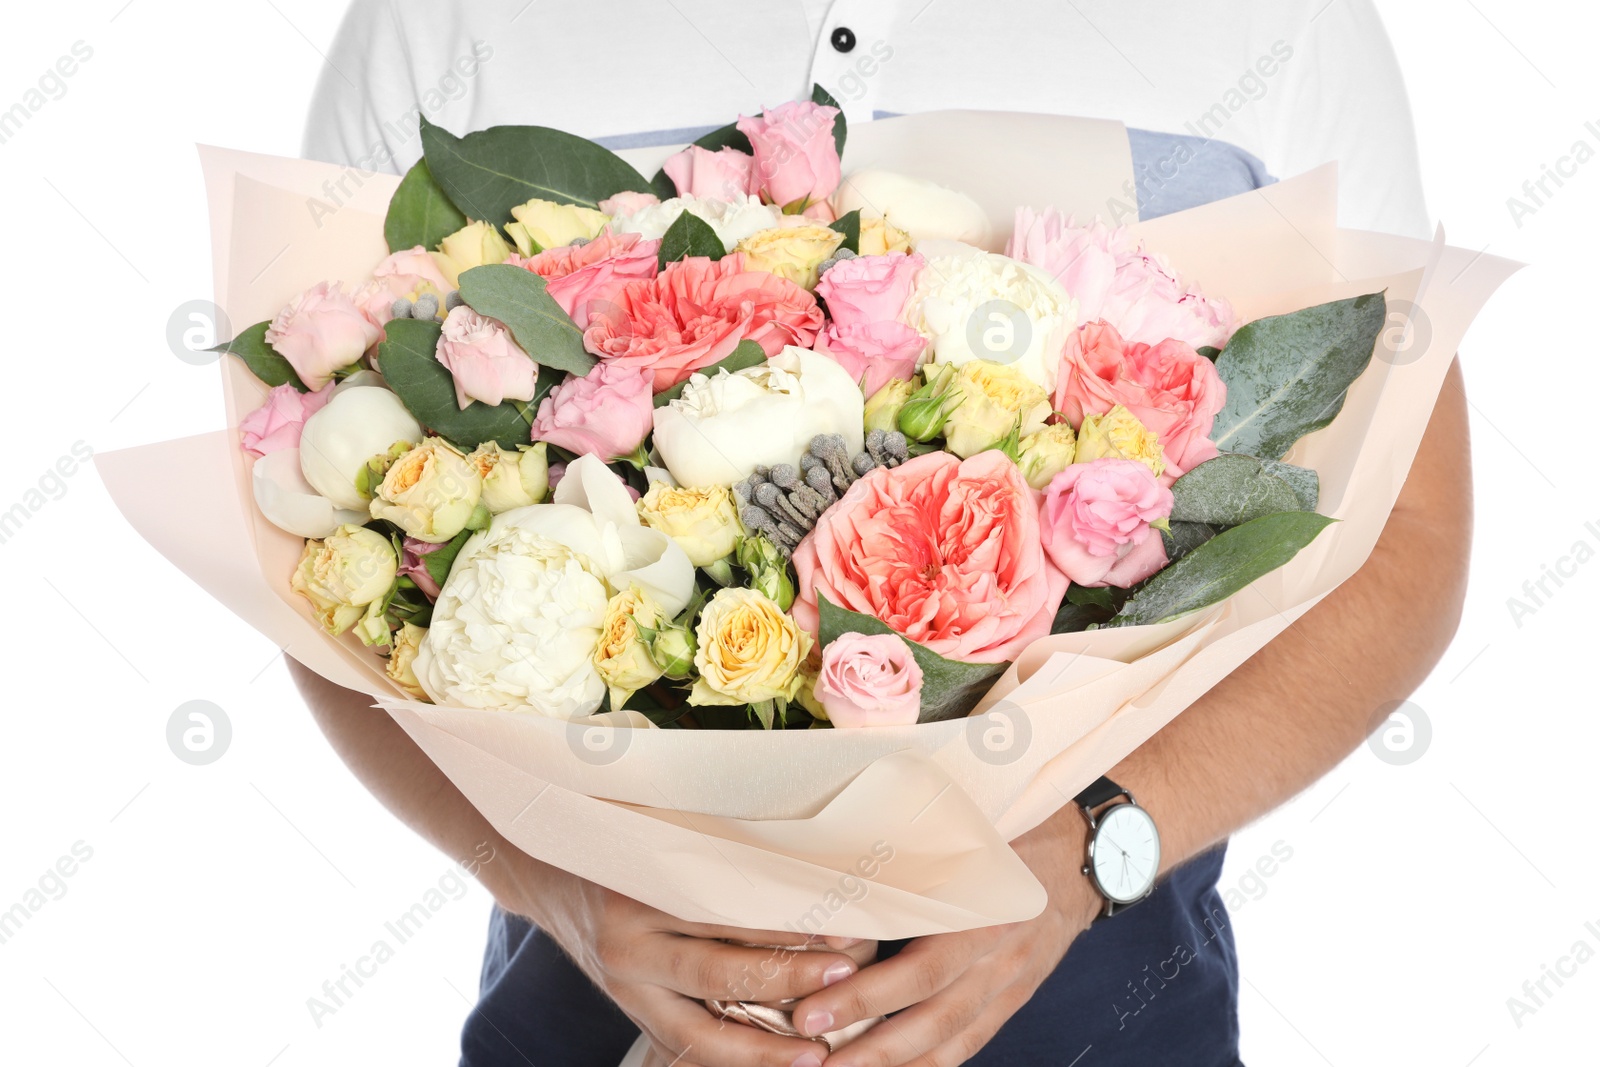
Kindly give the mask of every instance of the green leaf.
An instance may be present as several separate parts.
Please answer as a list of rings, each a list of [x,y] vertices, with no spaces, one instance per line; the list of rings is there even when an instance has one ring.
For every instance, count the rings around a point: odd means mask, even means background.
[[[445,584],[455,560],[466,541],[475,531],[463,529],[456,536],[433,552],[422,557],[423,566],[434,582],[441,586]]]
[[[535,198],[597,209],[600,201],[624,191],[649,192],[651,185],[628,164],[607,149],[570,133],[538,126],[497,126],[459,138],[423,117],[419,118],[423,147],[429,171],[455,206],[470,217],[499,225],[511,220],[511,209]]]
[[[1215,364],[1221,350],[1212,346],[1202,346],[1196,350],[1198,354]]]
[[[835,118],[833,132],[836,150],[842,160],[847,138],[847,123],[843,108],[839,104],[821,85],[814,83],[811,99],[813,103],[837,108],[838,112]]]
[[[1368,365],[1386,314],[1385,296],[1380,292],[1325,304],[1251,322],[1237,330],[1217,360],[1217,369],[1227,388],[1226,403],[1213,426],[1213,440],[1223,450],[1278,460],[1304,435],[1327,425],[1341,410],[1347,390]]]
[[[1263,468],[1266,472],[1285,481],[1295,493],[1300,502],[1300,510],[1312,511],[1317,508],[1320,498],[1320,478],[1317,471],[1275,460],[1261,460]]]
[[[1139,625],[1165,622],[1218,603],[1289,561],[1334,520],[1313,512],[1291,511],[1259,517],[1216,535],[1148,580],[1127,602],[1109,625]]]
[[[1200,464],[1175,481],[1172,487],[1174,503],[1170,516],[1172,520],[1232,526],[1272,513],[1314,509],[1317,495],[1316,472],[1243,454],[1227,453]],[[1295,484],[1304,489],[1307,483],[1303,475],[1309,475],[1310,506]],[[1286,475],[1289,471],[1301,472],[1295,476]]]
[[[1073,583],[1067,590],[1066,601],[1077,606],[1095,606],[1114,611],[1118,607],[1113,590],[1108,587],[1086,587]]]
[[[1081,632],[1095,626],[1104,625],[1114,613],[1098,606],[1073,604],[1069,601],[1063,601],[1054,618],[1050,633],[1057,634]]]
[[[510,449],[529,442],[532,414],[527,404],[509,401],[493,407],[474,400],[465,410],[458,407],[452,375],[435,357],[441,330],[439,323],[410,319],[395,319],[386,325],[387,337],[379,346],[378,364],[386,382],[418,420],[466,453],[490,440]]]
[[[214,347],[211,351],[233,354],[238,357],[257,378],[269,386],[289,384],[301,392],[309,392],[308,388],[300,379],[290,363],[266,342],[265,335],[271,321],[264,321],[248,328],[229,341]]]
[[[658,253],[658,268],[665,271],[667,264],[690,257],[705,257],[719,261],[725,254],[723,242],[707,222],[688,211],[683,211],[668,228],[663,236]]]
[[[854,209],[829,224],[829,228],[844,234],[844,239],[840,247],[859,254],[860,240],[860,209]]]
[[[761,346],[755,342],[747,339],[741,341],[727,357],[711,365],[696,372],[712,377],[722,370],[726,370],[730,373],[758,365],[766,361],[767,357]],[[680,397],[687,380],[653,396],[653,405],[659,408]]]
[[[753,155],[753,146],[746,135],[739,130],[736,121],[712,131],[692,142],[696,146],[715,152],[727,146],[745,154]]]
[[[426,160],[419,159],[402,179],[391,200],[384,227],[385,238],[391,253],[419,246],[433,249],[446,237],[467,225],[468,219],[449,199],[429,171]]]
[[[919,724],[967,716],[1009,664],[967,663],[945,659],[918,643],[897,634],[911,651],[924,676]],[[838,607],[820,593],[818,597],[821,643],[824,648],[843,633],[892,634],[893,630],[876,618]]]
[[[1179,521],[1169,521],[1169,528],[1161,533],[1169,564],[1176,561],[1217,535],[1219,529],[1206,523]]]
[[[583,347],[582,332],[556,301],[548,295],[546,279],[525,268],[506,264],[492,264],[469,269],[460,275],[459,283],[463,301],[480,314],[498,320],[508,328],[518,344],[542,368],[552,368],[582,377],[587,375],[598,361]]]

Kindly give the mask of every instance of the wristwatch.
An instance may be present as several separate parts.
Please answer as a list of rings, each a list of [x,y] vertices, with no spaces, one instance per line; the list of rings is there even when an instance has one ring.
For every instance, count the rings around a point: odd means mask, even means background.
[[[1100,777],[1075,798],[1089,825],[1086,862],[1082,870],[1106,902],[1102,916],[1112,916],[1149,896],[1154,889],[1160,860],[1160,839],[1154,821],[1146,810],[1139,806],[1131,793],[1107,777]]]

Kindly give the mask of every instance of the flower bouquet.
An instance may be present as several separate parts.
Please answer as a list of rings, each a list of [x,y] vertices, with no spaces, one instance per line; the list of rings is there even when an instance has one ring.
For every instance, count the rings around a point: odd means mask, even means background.
[[[689,920],[875,938],[912,936],[1030,918],[1044,892],[1008,846],[1255,652],[1363,563],[1393,506],[1457,341],[1511,264],[1432,243],[1336,228],[1332,168],[1164,219],[1113,227],[1133,178],[1120,125],[1042,116],[945,112],[883,120],[852,132],[821,91],[676,148],[618,153],[549,128],[499,127],[459,137],[421,120],[423,159],[399,180],[311,163],[206,150],[220,306],[244,327],[220,347],[229,429],[98,458],[107,485],[138,530],[233,610],[330,681],[372,694],[509,840],[534,855]],[[1399,322],[1431,337],[1402,351],[1388,334]]]

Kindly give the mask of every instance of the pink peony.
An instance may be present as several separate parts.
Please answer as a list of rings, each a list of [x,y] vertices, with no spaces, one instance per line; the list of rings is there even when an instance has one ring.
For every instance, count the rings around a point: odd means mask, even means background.
[[[748,137],[753,147],[756,169],[756,184],[769,202],[782,206],[824,200],[834,192],[841,179],[840,161],[833,135],[834,120],[839,109],[810,102],[788,102],[754,117],[739,117],[737,128]]]
[[[1142,462],[1104,457],[1088,463],[1072,464],[1052,479],[1039,506],[1043,548],[1058,568],[1077,585],[1130,587],[1160,570],[1168,562],[1163,541],[1149,524],[1171,515],[1173,495]]]
[[[597,309],[603,310],[614,303],[623,286],[630,281],[654,278],[658,272],[659,239],[646,240],[636,233],[617,235],[605,232],[587,244],[547,249],[529,258],[513,255],[505,261],[523,267],[545,278],[548,292],[581,329],[586,327]]]
[[[425,557],[444,547],[444,543],[430,543],[408,536],[403,540],[401,561],[397,571],[398,576],[410,578],[431,602],[437,598],[441,590],[440,584],[435,582],[425,565]]]
[[[437,351],[438,359],[452,373],[459,407],[465,409],[474,399],[494,407],[508,399],[530,401],[535,394],[539,366],[515,343],[505,325],[479,314],[466,305],[460,305],[450,311],[444,322]]]
[[[909,379],[915,372],[918,359],[929,343],[920,332],[896,320],[840,327],[837,323],[828,325],[817,337],[815,350],[840,364],[860,386],[864,397],[870,397],[892,379]]]
[[[441,302],[453,288],[440,270],[434,257],[424,246],[418,246],[396,252],[387,257],[373,270],[372,279],[358,294],[358,300],[366,314],[381,326],[392,318],[392,305],[400,298],[411,298],[420,291],[433,290]]]
[[[302,382],[312,391],[318,391],[331,380],[333,373],[358,361],[368,349],[382,338],[382,329],[343,290],[339,284],[323,282],[307,290],[277,314],[265,333],[265,341],[289,362]]]
[[[650,371],[657,394],[687,379],[695,371],[714,364],[730,354],[742,338],[756,341],[770,357],[787,345],[810,347],[825,319],[813,296],[800,286],[767,272],[743,271],[743,256],[734,253],[716,261],[697,256],[670,264],[657,278],[626,283],[603,314],[597,307],[583,335],[586,348],[603,360]]]
[[[1167,467],[1161,481],[1168,485],[1184,473],[1219,453],[1209,438],[1215,418],[1225,404],[1226,388],[1212,363],[1180,340],[1165,340],[1156,345],[1126,344],[1115,329],[1105,322],[1091,322],[1075,330],[1065,344],[1053,404],[1077,428],[1086,414],[1102,414],[1121,403],[1160,439]]]
[[[614,362],[602,362],[583,378],[570,378],[556,387],[542,401],[531,431],[532,440],[543,440],[576,454],[592,453],[607,461],[633,454],[651,429],[653,411],[650,374],[643,369]]]
[[[624,191],[597,203],[597,207],[602,213],[614,217],[632,214],[660,203],[659,198],[653,194],[633,191]]]
[[[1174,269],[1162,257],[1145,251],[1139,238],[1124,227],[1111,228],[1097,220],[1085,228],[1051,208],[1042,213],[1020,207],[1006,254],[1047,271],[1079,302],[1079,322],[1104,320],[1114,326],[1127,342],[1154,345],[1171,338],[1193,347],[1224,347],[1237,324],[1227,300],[1206,298],[1196,286],[1185,286]]]
[[[265,404],[244,416],[239,425],[244,450],[257,458],[277,450],[298,448],[304,422],[331,399],[334,384],[330,382],[315,393],[303,393],[287,383],[270,389]]]
[[[758,192],[754,157],[729,146],[714,152],[692,144],[668,159],[661,168],[673,181],[679,196],[725,201],[743,201],[745,197]]]
[[[923,673],[908,647],[900,637],[890,634],[866,635],[851,632],[838,637],[823,650],[821,668],[814,691],[835,728],[911,725],[918,722]]]
[[[918,273],[927,263],[918,253],[891,252],[885,255],[860,256],[838,262],[823,274],[816,287],[817,294],[826,302],[830,319],[837,325],[845,326],[901,320]]]
[[[969,662],[999,663],[1012,660],[1034,640],[1047,634],[1069,582],[1043,555],[1036,498],[1016,466],[1004,453],[993,449],[963,461],[944,451],[925,454],[894,468],[878,468],[856,481],[824,515],[794,553],[799,592],[791,611],[801,626],[817,633],[821,595],[840,607],[878,618],[895,631],[947,658]]]

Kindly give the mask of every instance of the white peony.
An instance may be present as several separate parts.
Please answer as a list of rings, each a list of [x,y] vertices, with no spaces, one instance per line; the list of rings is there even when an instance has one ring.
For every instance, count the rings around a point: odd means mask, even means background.
[[[1054,389],[1063,345],[1077,322],[1077,303],[1047,274],[1035,267],[967,245],[948,241],[928,241],[917,246],[928,262],[919,273],[904,315],[908,324],[930,338],[929,361],[960,365],[976,358],[1013,367],[1049,392]]]
[[[346,390],[338,386],[329,402],[304,422],[299,451],[301,467],[305,480],[337,508],[366,511],[370,500],[356,488],[356,476],[374,456],[387,452],[398,440],[418,445],[423,439],[423,429],[394,392],[383,387],[363,385]]]
[[[251,469],[252,488],[255,500],[262,515],[279,528],[301,537],[317,539],[325,538],[341,525],[368,522],[367,511],[336,508],[331,501],[316,492],[303,478],[299,450],[282,449],[258,458]]]
[[[880,216],[891,225],[908,233],[913,240],[954,240],[976,245],[986,245],[992,229],[985,210],[968,195],[927,180],[884,170],[861,170],[845,176],[835,196],[836,210],[841,216],[853,210],[862,210],[864,221],[869,215]]]
[[[731,485],[749,476],[757,466],[796,463],[816,434],[842,434],[851,454],[861,450],[864,442],[863,396],[854,380],[835,360],[791,345],[761,364],[733,373],[722,371],[713,377],[695,373],[686,384],[680,398],[654,411],[654,444],[663,462],[679,485],[694,488]]]
[[[778,208],[763,204],[757,196],[749,196],[741,201],[725,201],[688,197],[675,197],[644,208],[634,213],[613,218],[610,225],[613,233],[638,233],[647,239],[660,239],[685,210],[706,222],[723,242],[725,251],[731,251],[738,242],[759,232],[780,226],[782,218]]]

